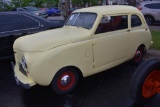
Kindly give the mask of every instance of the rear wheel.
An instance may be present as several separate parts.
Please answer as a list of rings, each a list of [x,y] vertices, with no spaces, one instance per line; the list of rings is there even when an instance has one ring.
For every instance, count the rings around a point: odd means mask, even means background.
[[[157,93],[160,93],[160,61],[153,59],[151,60],[149,60],[142,63],[136,70],[132,78],[131,83],[130,90],[132,99],[137,103],[143,104],[151,100],[155,97]]]
[[[72,91],[78,83],[79,77],[78,70],[70,67],[66,67],[68,68],[64,68],[59,71],[55,76],[52,82],[52,87],[55,92],[59,94],[62,94]]]
[[[140,47],[137,49],[135,54],[132,60],[133,64],[139,64],[141,62],[144,55],[145,49],[142,45],[141,47]]]
[[[151,16],[145,16],[146,21],[148,25],[152,25],[154,21],[153,17]]]

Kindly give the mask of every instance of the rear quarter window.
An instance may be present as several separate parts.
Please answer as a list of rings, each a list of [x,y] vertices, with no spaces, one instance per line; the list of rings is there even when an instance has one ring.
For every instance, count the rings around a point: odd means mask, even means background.
[[[131,15],[131,27],[137,27],[142,25],[142,22],[138,15]]]
[[[16,30],[17,31],[18,30],[25,29],[25,26],[22,18],[21,15],[17,14],[6,14],[4,15],[0,15],[0,32],[15,31]]]
[[[24,19],[25,19],[28,25],[28,28],[35,29],[33,28],[38,28],[40,26],[40,22],[33,18],[28,16],[24,15]]]

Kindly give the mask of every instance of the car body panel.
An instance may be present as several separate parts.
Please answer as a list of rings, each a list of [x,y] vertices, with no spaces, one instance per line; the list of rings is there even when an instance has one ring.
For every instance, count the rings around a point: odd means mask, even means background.
[[[128,57],[129,50],[130,48],[128,44],[130,43],[130,36],[128,36],[128,34],[127,30],[125,30],[120,33],[114,33],[117,31],[110,33],[104,33],[95,35],[93,41],[94,41],[93,50],[94,56],[94,60],[95,66],[93,67],[98,67],[115,61],[118,60],[122,59],[126,57]],[[105,49],[101,47],[105,47],[107,49]],[[114,56],[115,57],[110,57],[110,56]]]
[[[84,29],[82,28],[68,27],[67,26],[65,27],[53,30],[45,31],[40,33],[32,34],[32,35],[17,39],[17,41],[15,43],[13,48],[21,50],[30,52],[37,51],[44,51],[60,46],[74,42],[82,41],[87,39],[88,38],[88,32]],[[31,42],[30,43],[30,44],[27,43]],[[57,35],[52,35],[55,34]],[[74,36],[76,35],[77,37]],[[87,35],[86,37],[84,36]],[[19,45],[22,44],[24,45]],[[90,37],[91,39],[91,36]]]

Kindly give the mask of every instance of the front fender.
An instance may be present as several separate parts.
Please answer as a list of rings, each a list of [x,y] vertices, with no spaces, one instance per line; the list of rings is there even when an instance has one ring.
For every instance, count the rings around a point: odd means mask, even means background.
[[[36,83],[40,85],[44,85],[45,86],[50,84],[55,74],[62,68],[68,66],[74,66],[80,69],[84,77],[89,75],[92,73],[93,69],[93,63],[92,46],[92,42],[90,41],[86,41],[82,42],[74,43],[58,47],[57,47],[45,52],[36,59],[33,64],[31,70],[30,74]]]

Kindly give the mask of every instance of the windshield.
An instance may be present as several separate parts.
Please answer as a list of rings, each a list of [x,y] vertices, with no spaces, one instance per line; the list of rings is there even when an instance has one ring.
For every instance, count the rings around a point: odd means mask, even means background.
[[[91,29],[96,19],[97,15],[98,14],[92,13],[74,13],[68,18],[68,22],[67,20],[66,25],[73,26],[82,27],[87,29]]]
[[[23,8],[30,12],[33,11],[40,11],[35,7],[25,7],[27,8]]]

